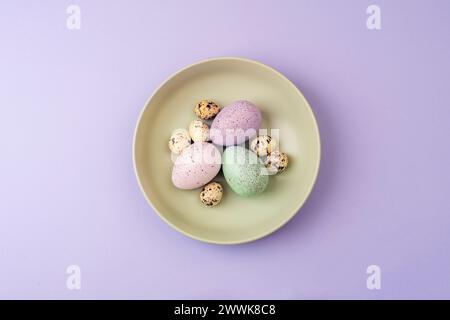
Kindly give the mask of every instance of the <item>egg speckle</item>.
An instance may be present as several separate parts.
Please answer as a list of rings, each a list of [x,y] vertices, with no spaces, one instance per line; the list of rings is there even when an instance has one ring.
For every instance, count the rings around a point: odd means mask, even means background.
[[[168,145],[171,152],[178,155],[179,154],[187,147],[191,144],[191,139],[187,130],[183,129],[178,129],[174,130],[170,138]]]
[[[288,157],[286,153],[282,153],[278,151],[274,151],[268,155],[265,161],[265,166],[269,172],[271,174],[275,174],[284,171],[288,165]]]
[[[264,135],[257,137],[252,140],[249,148],[259,156],[265,156],[269,154],[276,149],[277,144],[276,140],[267,135]]]
[[[212,182],[203,187],[202,191],[200,193],[200,199],[203,204],[210,207],[215,206],[219,204],[222,198],[223,194],[223,189],[221,185],[216,182]]]
[[[190,123],[189,128],[189,134],[191,138],[194,142],[205,142],[209,140],[209,129],[208,125],[199,120],[194,120]]]
[[[214,102],[209,100],[202,100],[198,103],[197,103],[194,109],[195,114],[201,119],[206,120],[214,118],[219,112],[220,111],[220,107]]]

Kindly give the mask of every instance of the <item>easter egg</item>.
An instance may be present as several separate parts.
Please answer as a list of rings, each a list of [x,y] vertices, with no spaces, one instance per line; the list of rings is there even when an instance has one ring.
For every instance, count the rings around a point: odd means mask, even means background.
[[[195,142],[201,141],[205,141],[205,142],[209,140],[209,129],[208,125],[199,120],[194,120],[190,123],[189,128],[189,134],[191,139]]]
[[[279,173],[285,170],[288,165],[289,162],[287,154],[276,150],[268,155],[264,163],[270,174],[274,174]]]
[[[217,174],[220,170],[221,166],[221,155],[219,150],[213,144],[204,142],[195,142],[183,150],[180,155],[176,158],[172,172],[172,181],[175,186],[180,189],[192,189],[199,188],[211,181]]]
[[[177,155],[181,153],[183,149],[190,145],[191,143],[191,138],[187,130],[183,129],[178,129],[174,130],[171,136],[168,144],[169,148],[173,154]]]
[[[246,197],[258,194],[264,191],[268,185],[269,177],[268,172],[261,159],[253,152],[240,146],[231,146],[226,148],[223,157],[223,162],[222,167],[224,176],[228,184],[233,191],[239,195]]]
[[[203,187],[201,192],[200,193],[200,199],[203,204],[209,207],[217,206],[221,201],[223,196],[223,188],[220,183],[216,182],[213,182],[209,183]]]
[[[249,101],[239,100],[223,108],[217,115],[212,123],[210,130],[210,138],[214,144],[225,146],[240,144],[256,136],[261,125],[262,117],[261,112],[258,107]]]

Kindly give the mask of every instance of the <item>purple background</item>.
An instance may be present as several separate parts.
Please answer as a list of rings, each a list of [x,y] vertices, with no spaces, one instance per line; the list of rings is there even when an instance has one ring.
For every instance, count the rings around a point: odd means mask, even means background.
[[[450,298],[450,143],[450,1],[262,1],[258,0],[184,1],[80,1],[83,27],[78,32],[66,29],[67,1],[3,1],[0,5],[0,147],[0,298],[390,298]],[[323,145],[323,156],[318,180],[312,195],[296,217],[280,231],[255,243],[227,247],[201,243],[177,233],[152,212],[140,191],[134,175],[131,151],[134,128],[142,107],[155,88],[172,73],[192,62],[215,56],[239,56],[254,59],[275,67],[298,85],[310,102],[318,119]],[[381,6],[382,31],[369,31],[366,27],[366,7],[372,3]],[[82,268],[82,291],[66,289],[66,268],[73,263]],[[366,268],[373,263],[382,268],[382,290],[366,289]]]

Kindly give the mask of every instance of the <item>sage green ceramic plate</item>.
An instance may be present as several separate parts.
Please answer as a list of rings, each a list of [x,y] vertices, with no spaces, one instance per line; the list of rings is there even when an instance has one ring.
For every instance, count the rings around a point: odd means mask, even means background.
[[[290,81],[277,71],[261,63],[241,58],[215,58],[190,65],[172,76],[160,86],[146,104],[139,119],[135,133],[133,155],[136,175],[143,193],[154,210],[170,225],[187,236],[206,242],[221,244],[237,244],[259,239],[278,229],[291,219],[304,203],[312,189],[318,173],[320,158],[320,141],[318,129],[314,115],[308,103],[301,93]],[[250,100],[261,108],[263,116],[263,128],[279,128],[280,149],[289,155],[289,166],[282,174],[271,176],[267,190],[258,196],[247,198],[238,197],[227,185],[221,175],[215,180],[221,182],[224,187],[224,196],[221,203],[216,207],[205,207],[199,200],[199,190],[178,190],[171,183],[172,163],[168,146],[168,140],[173,129],[183,127],[187,128],[191,120],[196,119],[193,112],[194,104],[202,99],[210,99],[223,106],[239,99]]]

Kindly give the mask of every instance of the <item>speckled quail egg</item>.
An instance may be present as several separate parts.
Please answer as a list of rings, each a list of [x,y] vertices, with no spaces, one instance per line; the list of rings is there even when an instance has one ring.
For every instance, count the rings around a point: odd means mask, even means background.
[[[274,151],[268,155],[264,163],[270,174],[275,174],[284,171],[288,165],[288,157],[286,153],[283,153],[278,151]]]
[[[276,140],[267,135],[262,135],[253,139],[250,144],[250,149],[254,152],[259,156],[265,156],[269,154],[276,149],[277,144]]]
[[[209,129],[208,125],[199,120],[194,120],[190,123],[189,128],[189,132],[191,139],[195,142],[205,142],[209,140]]]
[[[178,129],[174,130],[170,138],[169,143],[169,148],[173,154],[180,154],[183,150],[191,144],[191,139],[187,130],[183,129]]]
[[[200,199],[203,204],[210,207],[215,206],[219,204],[222,198],[223,194],[223,190],[222,185],[216,182],[212,182],[204,186],[200,194]]]
[[[198,103],[197,103],[194,109],[195,114],[201,119],[206,120],[214,118],[219,112],[220,108],[217,104],[212,101],[208,100],[202,100]]]

